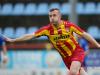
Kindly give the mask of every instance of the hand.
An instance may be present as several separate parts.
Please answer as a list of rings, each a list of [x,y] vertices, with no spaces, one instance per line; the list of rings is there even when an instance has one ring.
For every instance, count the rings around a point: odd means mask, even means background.
[[[99,43],[99,47],[100,49],[100,45]]]
[[[3,57],[3,62],[5,65],[8,61],[8,58],[5,54]]]
[[[1,58],[3,63],[6,64],[8,62],[8,58],[7,54],[6,54],[2,52],[1,53]]]
[[[6,41],[11,42],[12,42],[13,39],[9,38],[4,35],[3,36],[2,34],[3,38],[5,38]]]
[[[100,44],[98,44],[98,48],[100,48]]]
[[[9,42],[15,42],[15,40],[13,39],[7,38],[6,40]]]

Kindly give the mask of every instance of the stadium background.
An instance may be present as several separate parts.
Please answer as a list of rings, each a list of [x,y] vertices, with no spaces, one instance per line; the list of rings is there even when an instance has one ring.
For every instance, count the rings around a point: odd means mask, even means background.
[[[11,38],[16,38],[25,34],[34,32],[35,31],[41,27],[49,23],[48,14],[48,10],[51,8],[56,7],[60,9],[63,15],[62,14],[62,18],[67,20],[68,19],[77,24],[82,28],[89,33],[99,42],[100,42],[100,34],[99,36],[100,30],[100,1],[98,0],[0,0],[0,34],[3,34]],[[1,67],[0,70],[0,75],[66,75],[66,70],[64,65],[59,55],[53,47],[51,50],[47,50],[49,46],[49,44],[47,47],[48,41],[46,37],[42,37],[40,38],[34,40],[34,39],[24,42],[12,43],[7,43],[8,54],[9,60],[5,67]],[[100,67],[100,49],[96,49],[93,45],[90,44],[90,53],[88,56],[87,64],[88,68],[88,71],[89,75],[100,75],[100,71],[99,73]]]

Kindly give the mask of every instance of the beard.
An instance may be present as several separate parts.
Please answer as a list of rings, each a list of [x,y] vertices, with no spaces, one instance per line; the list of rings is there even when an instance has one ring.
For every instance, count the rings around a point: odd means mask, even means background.
[[[58,26],[58,21],[54,21],[54,19],[51,23],[56,26],[57,24]]]

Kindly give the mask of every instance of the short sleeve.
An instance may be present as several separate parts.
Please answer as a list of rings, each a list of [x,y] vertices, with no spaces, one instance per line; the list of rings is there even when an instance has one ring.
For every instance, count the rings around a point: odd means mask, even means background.
[[[83,35],[81,34],[85,31],[83,30],[78,26],[72,23],[70,23],[70,28],[71,32],[74,32],[79,35]]]
[[[35,37],[46,36],[48,35],[48,28],[49,27],[45,26],[41,28],[35,32]]]

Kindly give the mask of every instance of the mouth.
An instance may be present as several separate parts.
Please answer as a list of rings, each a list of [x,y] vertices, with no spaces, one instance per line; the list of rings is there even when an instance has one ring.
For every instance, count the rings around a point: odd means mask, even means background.
[[[56,22],[52,21],[50,22],[54,24]]]

